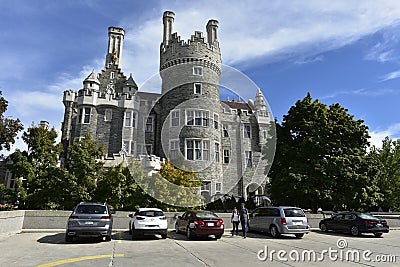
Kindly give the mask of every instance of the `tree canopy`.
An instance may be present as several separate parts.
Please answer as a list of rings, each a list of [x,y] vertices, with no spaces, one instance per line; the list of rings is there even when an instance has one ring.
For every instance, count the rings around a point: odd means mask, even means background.
[[[382,198],[378,206],[389,208],[393,210],[400,211],[400,140],[393,140],[387,137],[382,141],[382,148],[371,147],[372,148],[369,154],[378,170],[378,186],[382,194]]]
[[[0,152],[4,150],[10,150],[11,146],[11,144],[15,144],[15,139],[19,131],[23,130],[23,126],[19,119],[14,119],[7,117],[3,116],[6,111],[8,107],[8,101],[2,96],[2,92],[0,90]]]
[[[294,205],[315,210],[320,207],[335,206],[344,209],[359,209],[375,203],[380,197],[375,179],[376,168],[371,167],[370,160],[366,155],[366,150],[368,146],[368,127],[364,125],[362,120],[357,120],[338,104],[333,104],[328,107],[317,100],[313,100],[309,93],[305,98],[296,102],[284,117],[281,125],[277,124],[277,144],[275,158],[270,174],[271,180],[271,187],[270,191],[272,199],[276,204],[289,205]]]

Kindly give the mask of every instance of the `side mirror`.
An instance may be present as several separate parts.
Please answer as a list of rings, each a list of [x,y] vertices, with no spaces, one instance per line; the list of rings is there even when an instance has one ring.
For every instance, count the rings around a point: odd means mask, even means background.
[[[181,217],[179,214],[178,219],[182,219],[182,215]]]
[[[132,218],[133,216],[133,214],[129,214],[128,217]]]

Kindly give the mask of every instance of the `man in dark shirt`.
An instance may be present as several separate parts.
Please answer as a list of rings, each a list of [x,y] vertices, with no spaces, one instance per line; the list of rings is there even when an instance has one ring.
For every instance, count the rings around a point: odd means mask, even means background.
[[[246,234],[248,225],[249,217],[249,213],[247,209],[245,207],[245,203],[242,203],[241,206],[241,208],[239,212],[240,218],[241,223],[242,227],[243,238],[246,238]]]

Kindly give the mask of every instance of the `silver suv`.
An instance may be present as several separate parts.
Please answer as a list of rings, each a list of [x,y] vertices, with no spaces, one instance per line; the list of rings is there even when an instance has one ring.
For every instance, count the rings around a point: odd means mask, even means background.
[[[72,242],[75,237],[98,237],[102,239],[105,237],[106,242],[111,240],[113,220],[112,214],[115,214],[115,212],[110,210],[106,203],[96,203],[80,202],[74,209],[68,220],[66,229],[65,240],[67,242]]]
[[[282,234],[293,234],[297,237],[300,238],[309,233],[310,231],[310,227],[308,223],[308,219],[302,209],[295,207],[290,207],[281,206],[277,207],[261,207],[256,209],[251,213],[250,217],[249,226],[249,230],[259,231],[264,232],[270,233],[273,237],[277,237]]]

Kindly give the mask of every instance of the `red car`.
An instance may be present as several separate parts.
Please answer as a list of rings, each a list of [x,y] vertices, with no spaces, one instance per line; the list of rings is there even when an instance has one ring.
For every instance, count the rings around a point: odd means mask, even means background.
[[[185,233],[188,239],[193,239],[194,237],[214,235],[216,239],[220,239],[224,232],[224,223],[222,219],[218,217],[214,212],[208,211],[199,210],[197,211],[191,211],[185,212],[182,216],[178,216],[175,226],[176,233]]]

